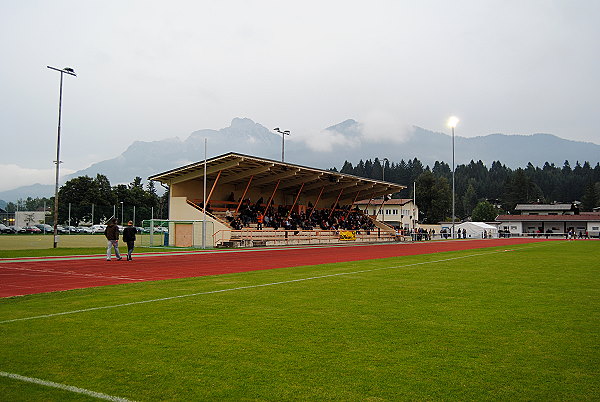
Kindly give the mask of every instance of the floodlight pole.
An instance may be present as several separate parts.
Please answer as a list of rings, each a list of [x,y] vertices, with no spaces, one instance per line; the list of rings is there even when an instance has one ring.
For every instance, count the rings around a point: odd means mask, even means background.
[[[202,242],[202,249],[206,249],[206,212],[207,204],[206,206],[207,199],[206,195],[207,183],[207,138],[205,138],[204,145],[204,159],[203,182],[203,205]]]
[[[61,124],[62,96],[63,74],[67,74],[69,75],[76,76],[75,72],[70,68],[67,67],[62,69],[54,68],[56,67],[47,66],[47,68],[60,72],[59,106],[57,140],[56,157],[55,188],[54,211],[54,240],[53,247],[57,249],[58,237],[58,205],[59,200],[58,195],[59,175],[60,155],[60,146]]]
[[[384,162],[382,166],[382,181],[385,181],[385,166],[386,162],[389,162],[389,159],[387,158],[383,158],[382,161]]]
[[[282,162],[284,162],[284,143],[285,135],[290,135],[290,131],[289,130],[281,131],[278,127],[273,130],[275,131],[281,134],[282,134]]]
[[[454,136],[455,128],[456,127],[452,126],[452,167],[453,165],[452,172],[452,238],[454,239],[456,238],[455,231],[455,147]]]
[[[452,239],[456,238],[455,237],[455,138],[454,140],[455,134],[455,128],[459,121],[459,119],[455,116],[451,116],[448,121],[448,126],[451,127],[452,133]]]

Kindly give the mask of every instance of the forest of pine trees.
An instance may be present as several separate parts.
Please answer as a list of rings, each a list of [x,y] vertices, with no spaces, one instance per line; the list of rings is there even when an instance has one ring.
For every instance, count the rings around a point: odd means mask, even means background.
[[[592,167],[589,162],[577,163],[572,168],[567,160],[561,168],[547,162],[543,167],[535,167],[530,163],[524,168],[512,169],[495,160],[489,168],[481,161],[471,161],[470,163],[456,166],[455,175],[455,205],[457,218],[463,219],[469,217],[479,202],[487,200],[496,205],[501,205],[500,213],[510,213],[518,203],[529,203],[533,202],[548,203],[558,202],[565,203],[581,201],[581,211],[589,211],[600,205],[600,162]],[[367,178],[389,181],[409,187],[393,196],[397,198],[413,198],[413,183],[417,183],[417,204],[424,207],[430,221],[441,220],[451,215],[452,169],[446,162],[435,162],[432,168],[423,165],[418,159],[396,162],[374,160],[361,160],[355,167],[347,160],[339,172]]]

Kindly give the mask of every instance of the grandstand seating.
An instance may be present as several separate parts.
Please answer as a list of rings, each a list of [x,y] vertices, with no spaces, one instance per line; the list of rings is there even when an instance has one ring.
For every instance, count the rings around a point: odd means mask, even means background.
[[[256,211],[262,208],[251,208],[241,212],[234,212],[239,204],[231,201],[211,201],[208,206],[206,214],[211,219],[217,220],[230,229],[215,233],[214,245],[224,247],[240,247],[273,246],[297,244],[321,244],[347,242],[387,242],[400,240],[393,228],[366,215],[359,210],[352,210],[348,207],[337,209],[333,211],[326,209],[316,210],[316,215],[320,214],[323,221],[322,225],[329,225],[329,220],[322,217],[334,218],[330,220],[335,222],[330,228],[312,227],[320,219],[312,219],[309,224],[309,219],[305,216],[294,215],[296,219],[282,219],[290,217],[294,214],[288,214],[289,207],[275,205],[269,209],[272,215],[271,223],[275,216],[279,216],[278,222],[286,221],[289,227],[283,228],[274,223],[275,228],[265,225],[264,229],[258,229],[256,219]],[[188,200],[188,204],[202,211],[202,200]],[[226,217],[226,212],[228,208],[237,222],[237,229]],[[351,237],[344,240],[344,236],[340,236],[340,232],[351,232]],[[243,225],[239,219],[246,212],[245,221]],[[278,214],[283,211],[283,216]]]

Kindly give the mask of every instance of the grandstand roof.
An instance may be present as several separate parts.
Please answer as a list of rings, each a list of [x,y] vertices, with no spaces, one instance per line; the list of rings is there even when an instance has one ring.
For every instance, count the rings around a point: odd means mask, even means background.
[[[343,191],[339,201],[354,200],[358,195],[362,200],[366,197],[376,197],[397,192],[407,187],[398,184],[308,167],[236,153],[229,153],[211,158],[206,160],[207,181],[214,181],[220,172],[219,183],[244,184],[253,176],[252,186],[266,187],[275,185],[279,181],[279,187],[291,192],[299,190],[304,183],[302,193],[318,192],[325,187],[326,193]],[[204,160],[151,176],[149,180],[157,181],[168,185],[188,180],[202,178],[204,174]]]
[[[390,200],[385,200],[385,206],[386,205],[401,205],[401,206],[409,203],[413,201],[413,199],[388,199]],[[381,205],[384,201],[383,199],[374,199],[372,200],[368,199],[364,199],[362,200],[356,201],[355,204],[360,205],[364,205],[368,204],[373,205]]]

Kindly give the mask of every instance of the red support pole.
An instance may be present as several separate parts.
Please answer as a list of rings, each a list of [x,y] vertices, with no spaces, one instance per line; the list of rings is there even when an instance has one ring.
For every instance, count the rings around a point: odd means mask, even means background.
[[[294,208],[297,202],[301,192],[304,186],[304,183],[302,183],[302,185],[296,196],[293,204],[292,207],[291,207],[286,220],[290,220],[289,219]]]
[[[337,198],[335,204],[334,202],[333,208],[332,208],[329,216],[328,219],[332,219],[331,218],[336,207],[342,194],[344,189],[342,188]]]
[[[245,196],[253,179],[253,174],[250,178],[249,181],[241,198],[235,211],[237,214],[243,202]]]
[[[313,213],[316,208],[322,194],[324,190],[325,186],[323,186],[312,209],[311,210],[310,215],[309,213],[309,218],[311,217]]]

